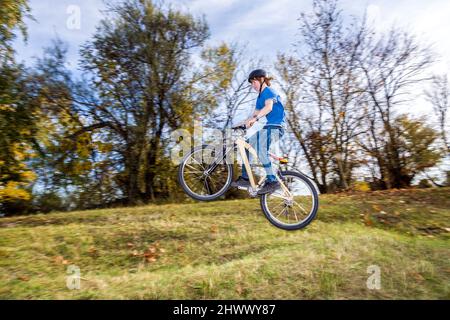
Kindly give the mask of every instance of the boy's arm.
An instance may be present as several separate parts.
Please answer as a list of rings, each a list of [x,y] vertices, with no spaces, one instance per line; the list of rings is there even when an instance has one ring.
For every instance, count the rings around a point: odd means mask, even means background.
[[[249,120],[253,118],[256,118],[260,112],[262,110],[258,110],[256,108],[252,116]]]
[[[274,102],[273,99],[269,99],[265,101],[265,105],[263,109],[259,110],[259,113],[257,115],[257,119],[259,119],[265,116],[271,112],[272,111]]]
[[[267,99],[265,102],[265,107],[259,110],[255,110],[255,111],[252,118],[247,120],[246,123],[247,127],[251,127],[256,121],[265,116],[271,112],[273,108],[273,99]]]

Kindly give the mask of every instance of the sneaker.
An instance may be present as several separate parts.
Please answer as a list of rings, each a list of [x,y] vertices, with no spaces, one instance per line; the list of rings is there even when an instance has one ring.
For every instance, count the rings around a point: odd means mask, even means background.
[[[246,188],[250,187],[250,184],[249,179],[246,179],[241,176],[239,176],[239,177],[236,181],[231,184],[232,187],[241,187]]]
[[[263,195],[268,193],[272,193],[278,189],[280,188],[280,183],[277,181],[266,181],[264,185],[257,193],[259,195]]]

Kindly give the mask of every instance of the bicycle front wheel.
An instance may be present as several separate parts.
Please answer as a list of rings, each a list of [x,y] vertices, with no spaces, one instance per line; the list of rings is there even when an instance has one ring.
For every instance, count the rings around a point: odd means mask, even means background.
[[[188,154],[184,158],[179,166],[178,177],[179,182],[184,191],[192,198],[201,201],[211,201],[216,199],[223,195],[229,188],[231,184],[233,176],[233,166],[226,163],[223,159],[223,154],[216,154],[216,150],[213,146],[203,145],[203,146],[195,148]]]
[[[288,196],[282,188],[278,189],[274,193],[262,195],[260,199],[262,209],[267,219],[276,227],[286,230],[297,230],[305,227],[310,224],[317,214],[319,204],[318,193],[314,185],[307,177],[300,173],[292,171],[281,172],[283,182],[292,196]]]

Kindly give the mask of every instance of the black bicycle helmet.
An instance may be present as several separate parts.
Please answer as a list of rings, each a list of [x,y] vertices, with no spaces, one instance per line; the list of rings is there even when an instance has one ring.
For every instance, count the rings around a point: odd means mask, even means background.
[[[248,82],[251,82],[252,79],[262,77],[267,77],[268,75],[268,74],[265,70],[261,69],[257,69],[253,71],[252,71],[249,76],[248,78]]]
[[[253,71],[252,71],[249,76],[248,78],[248,82],[252,83],[251,82],[252,79],[264,77],[264,78],[268,77],[268,73],[265,70],[261,69],[257,69]],[[265,80],[259,80],[260,84],[260,86],[258,98],[260,97],[262,91],[262,87]]]

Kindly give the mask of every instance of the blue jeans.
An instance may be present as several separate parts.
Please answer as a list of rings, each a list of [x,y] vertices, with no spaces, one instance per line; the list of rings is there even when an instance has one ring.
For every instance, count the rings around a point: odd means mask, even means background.
[[[257,151],[258,157],[266,172],[267,176],[267,181],[271,182],[276,181],[276,177],[272,167],[269,154],[269,149],[272,141],[276,141],[280,139],[284,134],[283,128],[275,126],[264,126],[264,128],[257,132],[249,138],[246,141]],[[248,175],[244,164],[242,164],[242,177],[248,180]],[[246,154],[249,159],[249,152],[246,148]]]

